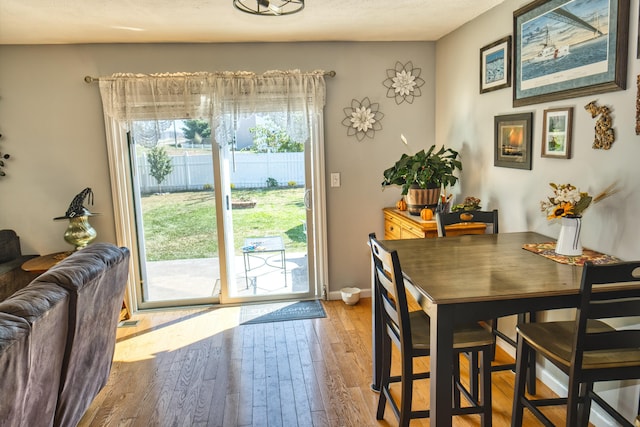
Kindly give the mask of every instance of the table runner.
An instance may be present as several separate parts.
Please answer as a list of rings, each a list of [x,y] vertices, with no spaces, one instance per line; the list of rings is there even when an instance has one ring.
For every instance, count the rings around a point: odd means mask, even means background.
[[[607,264],[621,262],[621,260],[615,257],[592,250],[584,248],[582,255],[576,256],[569,256],[557,254],[555,251],[555,242],[546,242],[542,243],[538,243],[524,244],[522,248],[545,257],[557,262],[565,264],[581,266],[587,261],[593,262],[595,264]]]

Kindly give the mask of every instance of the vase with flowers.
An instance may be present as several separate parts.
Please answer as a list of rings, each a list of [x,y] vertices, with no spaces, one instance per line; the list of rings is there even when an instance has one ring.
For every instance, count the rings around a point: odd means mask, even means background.
[[[607,188],[601,193],[594,197],[587,192],[580,191],[578,188],[571,184],[561,184],[549,183],[554,193],[545,200],[541,201],[541,211],[546,213],[548,220],[561,220],[561,230],[556,245],[556,253],[561,255],[574,256],[578,256],[582,254],[581,236],[582,218],[582,214],[592,203],[596,203],[611,195],[617,191],[614,188],[615,184]]]

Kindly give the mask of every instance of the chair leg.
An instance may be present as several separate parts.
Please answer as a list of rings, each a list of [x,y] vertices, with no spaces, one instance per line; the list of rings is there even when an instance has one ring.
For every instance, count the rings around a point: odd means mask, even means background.
[[[593,391],[593,383],[577,384],[578,392],[577,402],[567,402],[567,411],[575,411],[575,418],[573,415],[567,414],[567,420],[575,420],[574,424],[570,424],[580,427],[587,427],[589,420],[591,401],[589,393]]]
[[[481,370],[479,367],[479,363],[478,352],[471,352],[469,356],[470,363],[469,376],[469,384],[470,392],[474,400],[479,401],[479,385],[478,380]],[[492,352],[496,348],[492,346]],[[493,352],[491,354],[492,359],[493,361]],[[489,368],[490,370],[490,363]]]
[[[521,399],[525,399],[525,391],[527,368],[529,357],[529,347],[522,338],[518,338],[516,354],[516,372],[514,392],[512,412],[512,416],[511,427],[521,427],[523,422],[523,415],[524,407]]]
[[[534,350],[529,353],[528,364],[527,389],[530,395],[536,395],[536,354]],[[528,321],[532,323],[536,322],[536,312],[529,312],[528,315],[529,320]]]
[[[498,329],[498,320],[499,319],[496,318],[489,320],[488,324],[489,326],[489,331],[496,337],[497,337],[494,331]],[[495,360],[496,352],[497,340],[494,340],[494,342],[491,347],[492,355],[492,361]]]
[[[460,383],[460,358],[461,354],[454,351],[453,366],[452,386],[453,400],[453,408],[460,408],[461,403],[460,392],[457,385]],[[469,371],[471,372],[471,367]]]
[[[482,355],[480,360],[479,375],[481,388],[480,389],[480,394],[478,402],[480,402],[483,408],[483,412],[481,416],[481,427],[490,427],[492,424],[492,407],[491,384],[491,369],[492,353],[490,348],[486,348],[482,351]]]
[[[388,336],[385,334],[380,344],[382,348],[382,354],[380,378],[380,388],[376,419],[380,420],[384,419],[384,414],[387,401],[387,393],[389,390],[389,382],[391,366],[391,342]]]
[[[411,356],[402,351],[402,364],[401,393],[400,412],[399,427],[408,427],[411,419],[413,383],[413,360]]]
[[[580,391],[581,385],[571,381],[570,380],[568,385],[567,404],[567,411],[566,418],[567,426],[578,426],[578,415],[580,408],[579,402],[580,400]]]

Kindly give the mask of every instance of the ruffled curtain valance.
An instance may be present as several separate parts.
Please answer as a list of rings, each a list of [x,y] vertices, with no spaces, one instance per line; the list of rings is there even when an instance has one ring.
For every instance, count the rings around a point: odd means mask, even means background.
[[[292,134],[301,137],[308,135],[309,112],[324,108],[326,91],[324,78],[325,72],[321,70],[305,73],[295,70],[283,71],[270,71],[260,74],[245,71],[235,72],[210,72],[158,74],[117,74],[99,79],[104,114],[116,120],[125,126],[136,120],[196,119],[210,119],[219,143],[232,142],[238,122],[244,117],[263,112],[279,112],[286,122],[281,124]]]

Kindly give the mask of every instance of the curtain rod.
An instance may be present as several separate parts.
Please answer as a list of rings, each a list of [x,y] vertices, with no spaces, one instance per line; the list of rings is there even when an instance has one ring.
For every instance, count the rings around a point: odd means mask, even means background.
[[[95,77],[89,76],[88,75],[84,77],[84,81],[89,84],[92,83],[96,83],[100,81],[100,79],[99,77]],[[334,77],[336,76],[336,72],[333,70],[323,73],[325,74],[323,75],[330,77]]]

